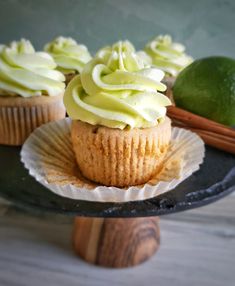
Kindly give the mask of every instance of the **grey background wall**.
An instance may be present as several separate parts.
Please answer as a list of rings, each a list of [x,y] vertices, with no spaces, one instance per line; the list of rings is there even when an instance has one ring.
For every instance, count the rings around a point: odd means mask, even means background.
[[[172,35],[174,39],[183,43],[187,46],[187,52],[197,58],[212,55],[224,55],[235,57],[235,0],[199,0],[195,1],[185,0],[170,1],[166,0],[66,0],[0,0],[0,43],[4,43],[24,37],[30,39],[34,44],[37,49],[41,49],[46,42],[58,35],[71,36],[78,41],[87,45],[92,53],[102,46],[113,42],[119,39],[128,39],[132,41],[139,50],[150,38],[161,33],[168,33]]]

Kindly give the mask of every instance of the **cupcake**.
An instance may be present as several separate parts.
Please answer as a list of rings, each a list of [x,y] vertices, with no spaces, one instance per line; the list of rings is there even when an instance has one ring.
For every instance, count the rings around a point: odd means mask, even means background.
[[[80,73],[87,62],[91,60],[91,56],[86,46],[79,44],[73,39],[69,37],[65,38],[60,36],[55,39],[51,42],[45,45],[44,50],[50,54],[54,59],[57,65],[57,69],[65,75],[67,84],[75,75]]]
[[[157,91],[165,91],[166,87],[161,81],[164,76],[164,72],[156,68],[150,67],[131,47],[128,42],[120,42],[114,44],[111,48],[107,48],[101,52],[85,66],[80,75],[75,77],[69,84],[65,91],[64,102],[68,115],[72,118],[71,137],[76,159],[81,172],[88,179],[104,185],[122,187],[146,183],[161,167],[162,161],[167,151],[171,135],[171,124],[170,119],[166,117],[166,107],[172,103],[165,95]]]
[[[164,71],[165,72],[165,76],[164,80],[166,84],[172,87],[174,81],[179,72],[182,70],[193,61],[193,58],[185,54],[185,47],[179,43],[173,42],[171,36],[167,35],[160,35],[154,39],[145,46],[145,52],[150,56],[152,60],[152,64],[156,67]]]
[[[53,59],[49,54],[42,52],[35,52],[35,51],[30,41],[23,39],[18,42],[13,42],[8,45],[1,45],[0,48],[0,144],[13,145],[21,145],[32,131],[40,125],[53,120],[61,119],[65,117],[65,109],[63,103],[63,96],[65,85],[63,81],[65,80],[63,74],[56,70],[56,64]]]
[[[130,41],[126,40],[124,41],[122,41],[123,51],[123,52],[130,53],[134,53],[139,57],[137,58],[141,58],[141,60],[146,66],[149,65],[149,67],[152,63],[152,60],[150,56],[144,51],[143,50],[139,51],[136,52],[136,50],[134,46]],[[113,52],[113,50],[117,50],[119,42],[118,42],[116,43],[115,43],[111,46],[106,46],[102,48],[97,52],[95,56],[101,58],[105,60],[109,60],[108,59]]]

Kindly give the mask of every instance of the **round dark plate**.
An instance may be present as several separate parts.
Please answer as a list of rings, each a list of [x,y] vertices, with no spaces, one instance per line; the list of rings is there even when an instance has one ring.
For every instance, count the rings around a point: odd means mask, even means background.
[[[206,150],[206,156],[204,162],[199,170],[173,190],[151,199],[140,201],[121,203],[106,203],[75,200],[58,196],[36,182],[34,178],[30,176],[20,161],[20,148],[16,147],[0,146],[0,196],[18,205],[31,211],[38,211],[58,213],[68,215],[98,217],[134,217],[157,216],[199,207],[219,199],[235,190],[235,156],[230,154],[207,147]]]

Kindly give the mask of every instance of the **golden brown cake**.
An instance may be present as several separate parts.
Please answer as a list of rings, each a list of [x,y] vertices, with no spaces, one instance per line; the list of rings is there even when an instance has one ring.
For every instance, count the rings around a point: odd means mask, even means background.
[[[12,97],[0,96],[0,144],[11,145],[22,145],[26,139],[34,129],[41,125],[50,121],[61,119],[65,117],[65,110],[62,99],[63,98],[63,94],[56,96],[43,96],[24,98],[19,96],[17,97]]]
[[[116,186],[121,187],[142,184],[149,180],[156,172],[160,166],[168,148],[171,136],[171,124],[170,119],[166,117],[165,121],[154,127],[141,129],[142,128],[126,129],[122,130],[103,126],[96,126],[77,120],[72,122],[72,126],[71,133],[73,146],[79,167],[83,175],[87,178],[96,182],[109,186]]]

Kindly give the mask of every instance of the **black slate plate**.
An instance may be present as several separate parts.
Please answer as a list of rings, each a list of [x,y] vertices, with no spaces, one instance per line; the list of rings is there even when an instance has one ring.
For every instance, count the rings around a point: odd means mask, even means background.
[[[219,199],[235,190],[235,156],[230,154],[207,147],[205,160],[199,171],[195,173],[189,178],[182,183],[175,189],[169,192],[154,198],[142,201],[122,203],[108,203],[90,202],[78,200],[73,200],[61,197],[51,192],[35,181],[32,177],[28,175],[28,172],[20,161],[20,148],[14,147],[0,146],[0,196],[18,205],[31,211],[38,211],[58,213],[68,215],[72,215],[98,217],[138,217],[158,215],[162,215],[198,207],[212,202]]]

